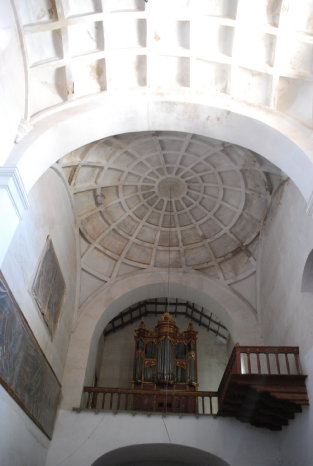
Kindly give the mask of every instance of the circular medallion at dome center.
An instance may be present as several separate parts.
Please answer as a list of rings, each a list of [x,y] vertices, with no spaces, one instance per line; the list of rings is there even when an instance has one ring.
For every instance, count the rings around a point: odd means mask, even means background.
[[[157,192],[160,197],[166,199],[177,199],[182,197],[187,191],[187,187],[185,181],[181,179],[174,177],[166,177],[159,182],[157,186]]]

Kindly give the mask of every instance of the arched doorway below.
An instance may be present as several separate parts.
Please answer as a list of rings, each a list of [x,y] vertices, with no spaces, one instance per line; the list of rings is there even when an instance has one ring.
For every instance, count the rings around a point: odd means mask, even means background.
[[[91,466],[95,466],[162,466],[227,466],[228,463],[216,456],[210,453],[194,448],[173,444],[144,444],[142,445],[134,445],[114,450],[98,458]]]

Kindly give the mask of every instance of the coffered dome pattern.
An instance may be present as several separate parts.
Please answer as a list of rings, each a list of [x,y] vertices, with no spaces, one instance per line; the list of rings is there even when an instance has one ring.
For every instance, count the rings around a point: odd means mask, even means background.
[[[96,283],[110,281],[123,274],[142,269],[171,268],[195,269],[213,278],[232,283],[254,272],[258,238],[273,192],[281,181],[281,172],[261,157],[241,147],[195,135],[173,132],[144,132],[110,137],[74,151],[59,162],[66,176],[73,197],[77,222],[80,234],[83,274]]]

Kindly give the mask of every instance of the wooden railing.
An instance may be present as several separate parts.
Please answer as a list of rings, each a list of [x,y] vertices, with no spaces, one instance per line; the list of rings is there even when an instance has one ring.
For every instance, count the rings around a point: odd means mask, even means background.
[[[144,406],[143,412],[184,413],[192,412],[198,415],[216,415],[225,397],[232,375],[267,375],[284,376],[301,375],[298,347],[275,347],[241,346],[236,345],[233,350],[224,373],[217,392],[213,391],[148,390],[106,387],[84,387],[84,394],[81,409],[109,410],[114,412],[123,411],[140,411],[137,406]],[[191,411],[188,407],[193,406]]]
[[[223,401],[230,379],[233,374],[240,375],[248,374],[273,375],[301,375],[299,359],[299,347],[275,347],[269,346],[265,347],[253,346],[240,346],[236,345],[233,350],[226,368],[218,390],[219,404]]]
[[[186,413],[186,404],[191,401],[195,407],[194,414],[201,415],[215,415],[218,410],[218,396],[217,392],[211,391],[191,391],[169,390],[169,392],[157,390],[143,390],[122,388],[94,387],[84,387],[84,400],[82,409],[108,410],[116,412],[121,411],[134,411],[134,398],[142,397],[147,401],[147,405],[152,408],[144,411],[167,413]],[[157,401],[161,396],[163,400],[162,407]]]
[[[234,348],[240,353],[241,371],[238,373],[257,374],[284,375],[301,375],[299,360],[299,347],[247,347],[243,346]]]

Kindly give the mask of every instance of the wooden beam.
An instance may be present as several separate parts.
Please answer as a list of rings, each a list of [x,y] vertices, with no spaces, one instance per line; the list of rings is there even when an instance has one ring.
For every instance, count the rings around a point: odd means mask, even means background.
[[[151,315],[162,315],[167,307],[167,298],[163,300],[154,299],[150,300],[145,300],[138,303],[135,306],[131,306],[117,316],[113,318],[106,328],[103,332],[104,336],[116,331],[129,325],[144,316]],[[214,320],[211,312],[210,316],[206,316],[203,306],[200,311],[196,308],[195,304],[188,301],[183,302],[179,302],[177,297],[174,302],[169,302],[169,307],[173,308],[173,312],[176,318],[179,315],[185,316],[195,322],[199,325],[204,327],[208,330],[226,340],[228,337],[228,329],[222,324]],[[211,327],[212,322],[217,326],[217,330],[213,330]],[[220,332],[225,329],[226,335]],[[138,310],[138,315],[135,314]]]

